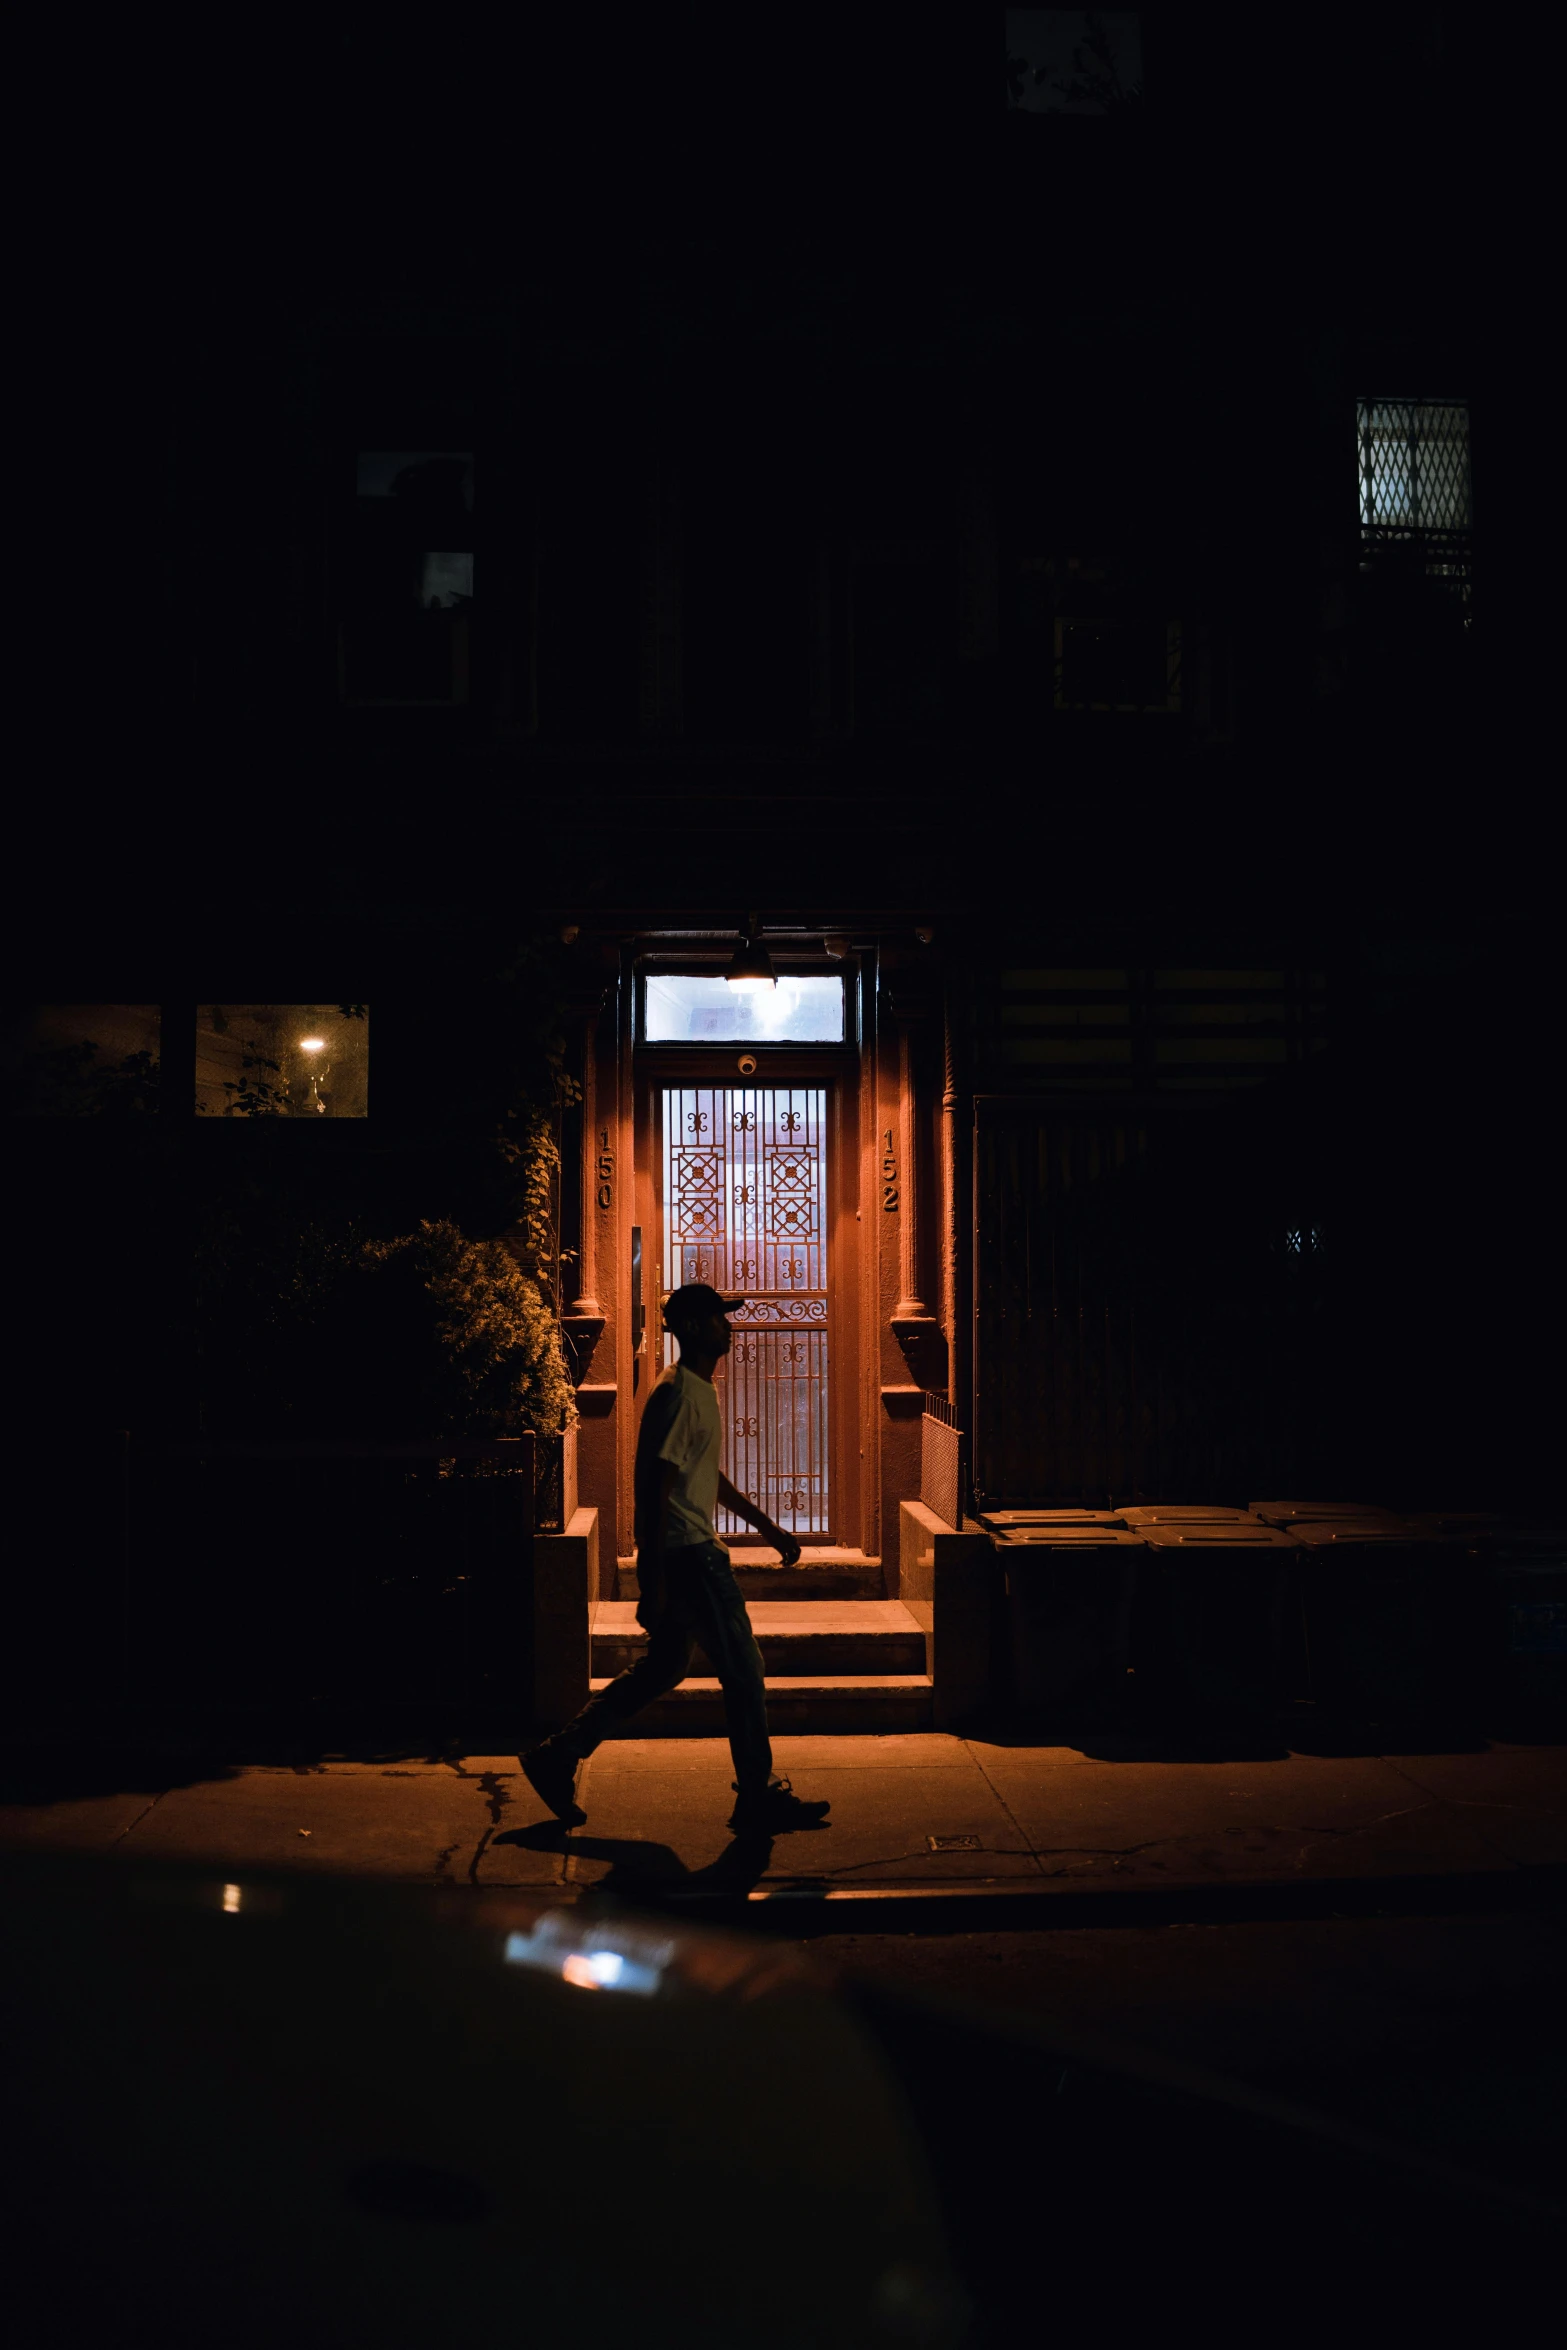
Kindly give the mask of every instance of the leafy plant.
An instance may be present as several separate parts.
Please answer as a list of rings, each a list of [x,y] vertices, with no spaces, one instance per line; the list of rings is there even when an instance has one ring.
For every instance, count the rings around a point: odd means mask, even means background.
[[[501,1241],[469,1241],[450,1220],[423,1221],[417,1231],[391,1241],[366,1243],[361,1252],[360,1295],[369,1294],[368,1331],[392,1341],[385,1360],[407,1366],[406,1394],[422,1396],[429,1435],[510,1436],[530,1430],[540,1436],[556,1436],[575,1421],[576,1413],[555,1319],[536,1279],[521,1270]]]
[[[391,1239],[368,1238],[353,1224],[264,1234],[250,1228],[241,1247],[225,1246],[203,1266],[203,1344],[213,1434],[228,1438],[356,1439],[385,1442],[559,1434],[576,1419],[557,1323],[536,1279],[521,1269],[501,1241],[473,1241],[443,1218]],[[467,1464],[466,1473],[483,1473],[490,1464]]]
[[[158,1105],[159,1062],[153,1054],[143,1049],[107,1065],[99,1059],[99,1046],[88,1038],[75,1043],[28,1053],[23,1057],[8,1089],[10,1114],[25,1117],[61,1118],[138,1116],[155,1110]]]

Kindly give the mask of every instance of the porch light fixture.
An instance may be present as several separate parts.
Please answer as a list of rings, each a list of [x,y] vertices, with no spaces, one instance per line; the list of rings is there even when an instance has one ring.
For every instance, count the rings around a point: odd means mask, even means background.
[[[755,915],[748,918],[746,939],[737,950],[725,974],[728,983],[738,988],[753,990],[770,989],[776,987],[776,978],[770,957],[757,936],[759,926]]]
[[[324,1038],[312,1036],[300,1039],[300,1050],[307,1053],[315,1054],[324,1050],[325,1042]]]

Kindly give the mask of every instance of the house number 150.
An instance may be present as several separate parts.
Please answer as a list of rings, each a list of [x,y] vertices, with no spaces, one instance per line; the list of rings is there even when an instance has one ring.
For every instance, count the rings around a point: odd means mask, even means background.
[[[608,1148],[609,1138],[608,1129],[603,1129],[600,1135],[601,1146],[597,1159],[597,1174],[599,1178],[597,1193],[597,1204],[601,1210],[608,1210],[612,1203],[612,1181],[614,1169],[613,1155]]]

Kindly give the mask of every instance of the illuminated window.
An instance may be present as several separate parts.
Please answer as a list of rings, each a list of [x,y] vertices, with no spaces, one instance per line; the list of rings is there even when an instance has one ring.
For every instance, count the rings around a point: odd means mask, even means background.
[[[1447,583],[1466,606],[1469,599],[1472,526],[1468,406],[1460,400],[1362,400],[1356,405],[1362,569],[1391,563],[1422,570],[1427,578]]]
[[[780,973],[775,988],[754,990],[732,986],[720,975],[648,974],[645,983],[644,1038],[649,1043],[842,1043],[844,1036],[844,984],[838,975],[796,976]]]
[[[365,1005],[207,1005],[199,1008],[195,1063],[195,1106],[198,1114],[228,1117],[363,1118],[368,1112],[368,1011]]]

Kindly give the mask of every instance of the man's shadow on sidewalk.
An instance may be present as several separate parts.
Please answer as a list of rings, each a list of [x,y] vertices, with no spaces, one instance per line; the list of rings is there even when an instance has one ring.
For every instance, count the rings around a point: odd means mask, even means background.
[[[774,1838],[764,1834],[737,1834],[712,1863],[692,1871],[670,1846],[649,1840],[593,1837],[549,1818],[524,1828],[508,1830],[492,1838],[491,1850],[504,1844],[610,1862],[609,1872],[583,1890],[642,1901],[659,1900],[744,1899],[765,1873],[771,1860]]]

